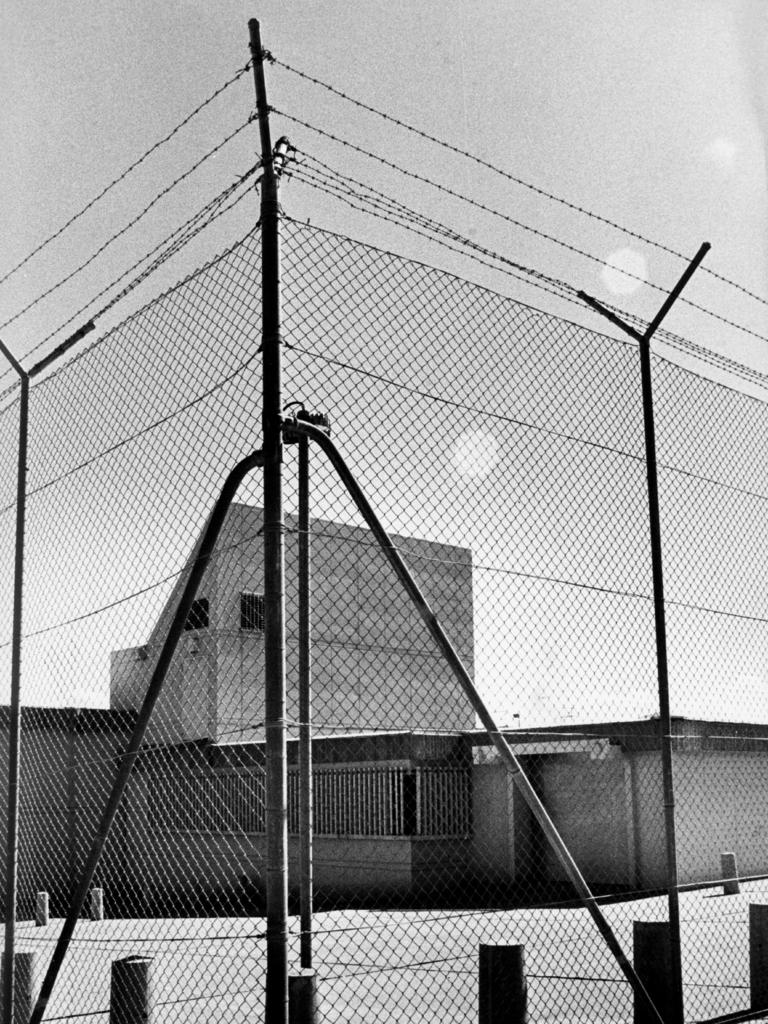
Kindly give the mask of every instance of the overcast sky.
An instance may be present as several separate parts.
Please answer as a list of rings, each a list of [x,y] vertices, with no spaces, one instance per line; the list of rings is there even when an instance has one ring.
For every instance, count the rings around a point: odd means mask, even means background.
[[[705,265],[739,284],[738,288],[699,271],[684,295],[717,314],[719,320],[679,303],[667,324],[699,344],[768,373],[768,308],[758,297],[768,295],[766,236],[766,52],[768,9],[758,0],[506,1],[391,4],[268,0],[258,6],[235,2],[29,3],[7,0],[0,14],[0,188],[2,277],[244,66],[248,59],[248,18],[260,18],[264,45],[283,62],[498,168],[506,177],[371,115],[275,64],[266,69],[275,138],[286,133],[304,162],[316,158],[381,190],[503,256],[595,294],[649,320],[663,293],[605,269],[621,258],[634,273],[663,289],[670,289],[703,240],[713,244]],[[241,78],[62,235],[0,285],[0,337],[19,355],[48,350],[100,305],[89,300],[253,163],[259,144],[253,123],[164,196],[170,184],[247,119],[255,104],[250,73]],[[595,315],[444,250],[381,220],[354,211],[303,183],[298,172],[280,187],[286,214],[453,271],[510,295],[603,330]],[[252,196],[98,324],[100,332],[254,226],[259,211]],[[410,178],[318,133],[317,128],[377,154],[427,181]],[[21,316],[17,313],[104,246],[103,255]],[[476,476],[477,450],[471,449],[463,475],[460,455],[446,463],[447,481]],[[519,678],[536,675],[520,646]],[[494,209],[500,217],[465,203],[457,195]],[[567,630],[577,637],[582,609]],[[685,255],[677,258],[637,234]],[[425,525],[404,523],[403,530],[420,533]],[[120,589],[126,581],[115,573],[109,583]]]
[[[707,265],[762,296],[768,294],[766,258],[766,51],[768,10],[760,0],[505,0],[392,3],[302,0],[187,2],[25,2],[5,0],[0,31],[2,275],[244,64],[248,57],[247,18],[260,18],[264,44],[280,59],[552,193],[690,256],[705,239],[714,245]],[[685,265],[652,248],[395,129],[274,66],[267,71],[272,105],[357,143],[605,260],[618,250],[631,249],[634,269],[669,288]],[[252,81],[247,76],[71,230],[0,287],[0,318],[3,322],[74,267],[242,119],[253,105]],[[455,204],[276,116],[272,130],[338,167],[361,175],[511,257],[650,316],[661,301],[659,292],[614,296],[600,266],[497,219],[486,223],[475,210]],[[56,326],[62,312],[74,310],[190,210],[245,168],[258,143],[253,126],[108,249],[101,261],[2,331],[4,339],[21,354]],[[368,231],[368,240],[418,252],[413,238],[397,240],[382,222],[356,221],[335,202],[294,181],[282,189],[286,211],[317,223]],[[766,342],[706,317],[690,318],[681,306],[668,323],[709,346],[768,370]],[[687,295],[759,335],[767,331],[766,306],[700,273]],[[537,293],[517,289],[530,302]]]

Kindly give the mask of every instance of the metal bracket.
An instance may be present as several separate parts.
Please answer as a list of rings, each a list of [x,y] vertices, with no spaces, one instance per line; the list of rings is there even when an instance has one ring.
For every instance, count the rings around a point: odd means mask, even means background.
[[[329,415],[321,412],[310,412],[303,407],[288,418],[284,418],[282,422],[283,439],[285,444],[298,444],[303,435],[292,428],[292,424],[299,422],[306,423],[316,427],[324,432],[327,436],[331,437],[331,424]]]

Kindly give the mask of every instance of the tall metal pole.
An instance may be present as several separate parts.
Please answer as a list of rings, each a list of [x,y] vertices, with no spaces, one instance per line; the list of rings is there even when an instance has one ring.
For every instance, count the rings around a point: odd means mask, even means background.
[[[672,736],[666,633],[662,546],[658,484],[650,342],[655,332],[710,248],[709,243],[704,243],[643,334],[639,333],[586,293],[579,291],[579,297],[639,342],[645,445],[657,660],[660,741],[664,809],[669,923],[671,936],[675,1024],[684,1024],[684,1007],[676,839]]]
[[[299,474],[298,571],[299,597],[299,746],[300,920],[301,924],[300,955],[302,968],[312,968],[313,866],[313,802],[312,779],[311,716],[311,548],[309,502],[309,440],[303,435],[299,438],[298,453]]]
[[[274,165],[259,22],[251,18],[249,24],[263,167],[261,198],[262,263],[262,309],[264,504],[265,676],[266,816],[267,847],[266,856],[266,907],[267,919],[265,1020],[273,1024],[288,1024],[287,781],[286,761],[285,676],[284,519],[282,484],[283,448],[281,430],[282,398],[281,362],[280,259],[278,184]]]
[[[20,703],[23,582],[28,435],[29,395],[29,376],[5,345],[0,341],[0,350],[19,376],[21,385],[19,412],[19,425],[13,615],[12,625],[8,781],[5,894],[5,932],[3,956],[2,1005],[2,1019],[5,1024],[13,1024],[14,983],[15,927],[17,897],[19,792],[21,733],[21,707]]]

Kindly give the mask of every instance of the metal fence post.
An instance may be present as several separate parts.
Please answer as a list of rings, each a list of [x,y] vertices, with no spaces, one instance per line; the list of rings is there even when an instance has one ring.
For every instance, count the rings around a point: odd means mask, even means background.
[[[667,654],[663,566],[654,415],[650,342],[657,329],[710,248],[709,243],[703,243],[643,334],[637,331],[585,293],[579,292],[579,297],[635,339],[639,344],[650,534],[659,704],[659,739],[661,751],[668,898],[672,972],[674,995],[674,1021],[683,1024],[684,1012],[675,819],[672,750],[672,731]]]
[[[20,704],[24,550],[26,503],[29,402],[29,375],[0,340],[0,349],[20,378],[21,390],[20,394],[16,513],[16,524],[11,664],[10,711],[9,732],[5,899],[5,929],[3,959],[2,1018],[5,1024],[11,1024],[14,1004],[15,926],[17,902],[19,790],[19,772],[21,737],[21,708]]]
[[[300,913],[301,923],[300,956],[302,968],[312,968],[313,867],[312,858],[313,832],[313,817],[311,722],[311,544],[309,505],[309,443],[307,437],[301,436],[298,447],[299,475],[299,521],[298,525],[299,575],[299,802],[300,882]]]
[[[12,1024],[28,1024],[32,1007],[34,1003],[39,978],[40,956],[38,952],[29,951],[14,953],[14,994],[12,1019]],[[7,968],[3,964],[3,972]]]
[[[265,1018],[272,1024],[288,1024],[287,772],[285,662],[284,521],[282,471],[283,451],[281,427],[282,403],[282,374],[280,290],[280,254],[278,182],[272,148],[259,22],[251,18],[249,24],[263,167],[261,198],[262,266],[262,311],[264,500],[265,708],[266,786],[266,911],[267,917]]]
[[[479,1024],[528,1024],[528,1000],[524,945],[499,945],[479,944],[479,962],[478,993],[479,1009],[478,1018]]]

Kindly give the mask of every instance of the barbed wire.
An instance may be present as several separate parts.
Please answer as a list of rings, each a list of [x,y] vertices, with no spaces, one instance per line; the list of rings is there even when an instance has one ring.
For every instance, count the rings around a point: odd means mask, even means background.
[[[154,197],[141,211],[110,237],[94,252],[87,259],[11,317],[0,323],[0,329],[7,327],[61,287],[90,265],[113,243],[139,222],[158,202],[189,177],[207,160],[217,153],[241,132],[250,126],[253,120],[250,116],[215,146],[207,152],[184,172],[158,193]]]
[[[447,250],[465,256],[469,255],[473,262],[504,274],[557,297],[575,304],[581,308],[583,304],[571,294],[574,290],[563,282],[564,291],[557,288],[557,280],[527,267],[519,272],[514,267],[523,266],[489,250],[485,250],[488,254],[489,259],[484,259],[481,254],[482,248],[475,243],[464,240],[473,251],[469,254],[466,248],[461,248],[457,245],[451,245],[446,236],[438,238],[416,227],[413,223],[392,217],[380,212],[376,215],[369,207],[358,204],[348,196],[342,195],[335,191],[316,184],[315,188],[343,201],[348,206],[364,213],[377,216],[380,220],[389,222],[407,230],[411,233],[428,239],[437,243]],[[489,262],[492,258],[497,262]],[[461,237],[454,233],[457,239]]]
[[[535,236],[603,266],[604,260],[557,237],[525,223],[415,171],[403,167],[350,141],[275,107],[271,107],[272,112],[321,136],[403,175],[417,181],[496,217]],[[659,291],[667,290],[629,271],[622,271],[627,276],[642,282]]]
[[[65,366],[55,368],[45,379],[49,380],[70,367],[76,362],[106,342],[112,335],[115,330],[125,326],[145,312],[161,299],[166,298],[210,269],[223,260],[247,240],[254,233],[252,228],[245,235],[235,241],[224,250],[202,264],[190,273],[158,295],[150,299],[142,306],[130,314],[125,320],[105,334],[95,339],[71,357]],[[5,389],[0,395],[0,400],[13,393],[18,387],[18,380]],[[2,373],[7,374],[7,370]]]
[[[426,235],[412,224],[414,220],[437,226],[438,222],[399,204],[409,215],[399,220],[382,212],[355,203],[351,197],[353,193],[344,194],[342,187],[335,188],[321,180],[305,180],[306,184],[330,195],[365,213],[393,223],[412,233],[429,238],[447,249],[461,254],[484,266],[520,280],[574,305],[584,312],[585,305],[578,295],[578,289],[566,282],[513,261],[466,238],[444,225],[435,228],[442,238]],[[768,375],[704,347],[665,328],[659,328],[653,337],[674,349],[732,375],[749,381],[764,389],[768,389]],[[602,302],[605,307],[642,331],[648,327],[648,321],[611,303]],[[478,256],[480,252],[505,265],[504,269]],[[306,173],[298,163],[291,172],[300,179]],[[448,244],[447,237],[453,238],[462,245],[461,249]],[[390,197],[385,197],[392,203],[399,203]],[[377,193],[369,185],[363,187]],[[762,340],[768,340],[761,335],[756,336]],[[694,307],[709,312],[693,303]],[[613,340],[626,341],[626,337]],[[473,249],[471,254],[464,249]]]
[[[168,142],[197,115],[219,96],[242,77],[250,69],[252,62],[251,61],[218,88],[192,111],[167,134],[155,143],[107,185],[59,228],[49,236],[9,270],[0,277],[0,286],[26,264],[36,255],[61,235],[86,213],[110,191],[124,180],[156,151]]]
[[[263,164],[259,161],[202,207],[191,217],[93,296],[73,314],[60,324],[27,352],[25,358],[31,356],[68,326],[77,321],[97,301],[154,254],[166,247],[147,268],[142,271],[117,294],[91,316],[95,320],[102,317],[200,233],[244,199],[248,194],[247,190],[227,204],[240,187],[250,179]],[[11,371],[6,370],[0,376],[0,380]],[[257,178],[253,185],[258,185],[261,179]],[[0,400],[5,396],[1,393]]]
[[[350,141],[277,108],[272,107],[273,112],[338,144],[408,177],[427,185],[500,219],[531,234],[603,267],[607,265],[605,259],[555,236],[523,222],[417,172],[405,168]],[[698,311],[747,335],[768,343],[768,336],[720,314],[682,295],[678,301]],[[669,292],[667,288],[627,269],[620,269],[621,274],[665,295]]]
[[[357,107],[375,115],[449,151],[466,158],[512,182],[561,205],[670,255],[688,262],[690,257],[667,245],[626,227],[613,220],[546,190],[508,172],[472,153],[413,126],[402,120],[384,112],[277,58],[267,51],[264,56],[272,63],[330,92]],[[704,265],[701,269],[707,274],[745,294],[763,305],[768,305],[768,299]]]
[[[330,177],[317,176],[300,167],[292,172],[292,176],[318,190],[342,200],[351,207],[407,229],[412,233],[435,240],[432,235],[418,229],[414,224],[420,224],[434,234],[440,236],[440,244],[454,252],[464,253],[465,248],[504,264],[506,274],[522,279],[535,278],[548,292],[564,297],[576,294],[576,289],[565,282],[515,261],[483,246],[422,214],[375,190],[370,190],[374,197],[372,201],[367,197],[361,196],[352,189],[346,189]],[[462,249],[445,244],[445,240],[451,240],[461,245]],[[495,270],[499,268],[482,260],[477,260]],[[386,208],[390,210],[391,214],[385,213]],[[369,205],[360,205],[367,201]]]

